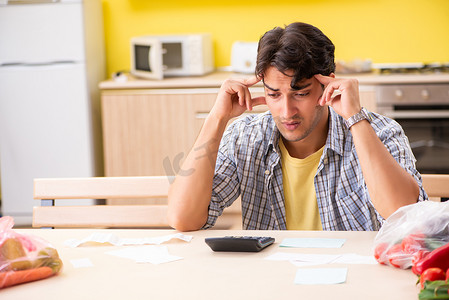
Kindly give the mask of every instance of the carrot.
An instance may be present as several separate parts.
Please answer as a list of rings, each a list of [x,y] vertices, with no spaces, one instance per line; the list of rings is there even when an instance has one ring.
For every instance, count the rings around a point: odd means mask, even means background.
[[[15,271],[0,272],[0,289],[3,288],[19,284],[33,281],[43,279],[49,277],[53,275],[53,270],[49,267],[40,267],[31,269]]]

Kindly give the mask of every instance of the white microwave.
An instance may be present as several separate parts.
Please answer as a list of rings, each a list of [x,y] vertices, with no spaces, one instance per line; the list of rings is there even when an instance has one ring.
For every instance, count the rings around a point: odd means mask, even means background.
[[[135,37],[131,39],[131,73],[135,76],[150,79],[162,79],[166,76],[192,76],[203,75],[213,71],[214,67],[214,59],[213,54],[212,39],[210,34],[187,34],[185,35],[156,35]]]

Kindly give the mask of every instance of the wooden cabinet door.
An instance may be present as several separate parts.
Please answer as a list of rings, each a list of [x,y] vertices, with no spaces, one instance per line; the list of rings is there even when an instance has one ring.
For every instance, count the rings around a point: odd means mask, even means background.
[[[204,93],[198,94],[176,91],[178,93],[159,91],[155,93],[146,92],[140,93],[133,91],[112,93],[114,92],[102,93],[103,126],[105,159],[105,176],[117,176],[174,175],[184,157],[190,150],[199,132],[199,128],[195,124],[195,117],[198,113],[211,110],[217,93]]]
[[[177,173],[183,160],[191,149],[202,126],[205,118],[212,108],[215,101],[218,89],[174,89],[170,90],[148,90],[140,91],[136,90],[106,91],[102,92],[102,113],[104,146],[105,176],[139,176],[154,175],[159,176],[164,175],[171,176]],[[266,106],[255,107],[255,112],[266,111]]]

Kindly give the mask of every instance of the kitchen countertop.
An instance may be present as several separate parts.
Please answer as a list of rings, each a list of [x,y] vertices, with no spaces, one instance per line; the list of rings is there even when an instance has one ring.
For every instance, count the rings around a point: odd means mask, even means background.
[[[123,82],[111,79],[101,82],[99,86],[101,90],[128,89],[160,89],[183,88],[216,88],[220,87],[223,81],[228,78],[246,78],[252,76],[249,74],[244,74],[228,72],[214,72],[204,76],[188,77],[172,77],[161,80],[149,80],[137,78],[131,75],[127,74],[127,80]],[[400,84],[422,84],[449,83],[449,73],[436,73],[414,74],[386,74],[381,75],[373,73],[364,73],[362,74],[337,74],[336,77],[353,78],[358,79],[360,85]],[[259,82],[256,86],[263,86]]]

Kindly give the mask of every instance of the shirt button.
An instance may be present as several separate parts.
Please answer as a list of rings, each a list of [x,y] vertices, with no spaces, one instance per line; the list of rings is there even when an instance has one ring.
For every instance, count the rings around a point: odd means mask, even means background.
[[[269,170],[265,170],[265,174],[268,175],[270,174],[270,171]]]

